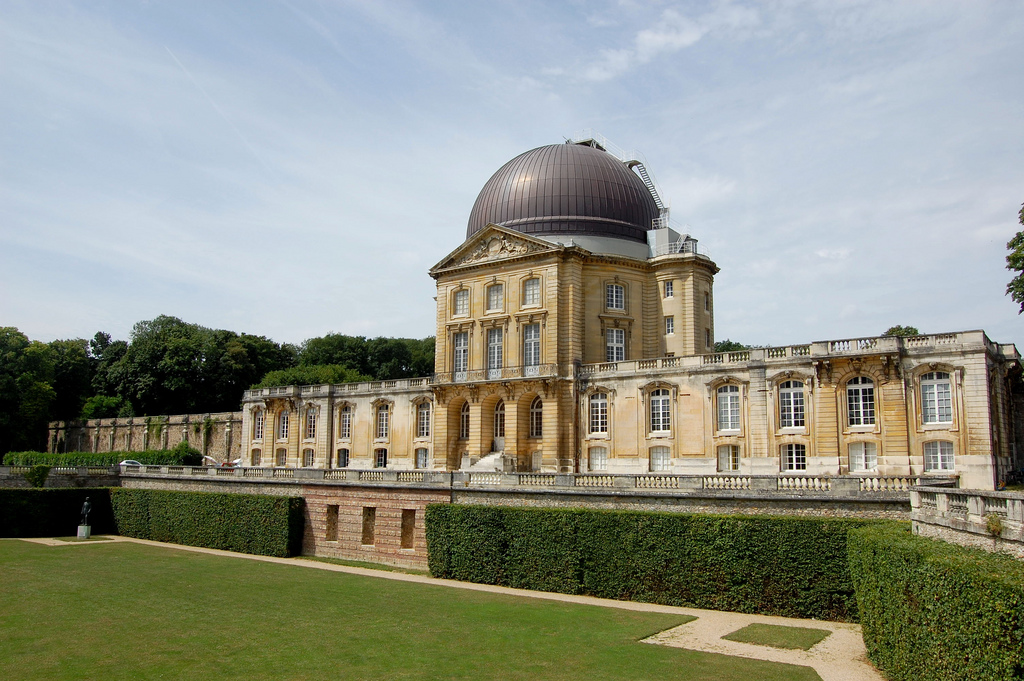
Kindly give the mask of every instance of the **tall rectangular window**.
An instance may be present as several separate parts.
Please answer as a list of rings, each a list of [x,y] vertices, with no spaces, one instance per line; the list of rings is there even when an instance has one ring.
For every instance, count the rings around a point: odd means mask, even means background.
[[[589,433],[608,433],[608,398],[606,392],[592,394],[589,401]]]
[[[779,385],[780,427],[784,428],[805,427],[804,406],[804,384],[800,381],[786,381]]]
[[[287,464],[287,450],[284,448],[280,448],[276,450],[275,457],[275,466],[280,467],[285,467]]]
[[[487,335],[488,357],[487,368],[490,370],[500,369],[503,365],[503,329],[499,328],[492,328],[487,330]]]
[[[389,405],[383,404],[377,406],[376,413],[376,432],[375,437],[378,439],[385,439],[389,437],[390,425],[390,412]]]
[[[386,468],[388,461],[388,450],[383,448],[379,448],[375,450],[374,463],[376,468]]]
[[[415,451],[415,467],[418,469],[423,469],[427,468],[429,464],[428,449],[426,448],[417,448]]]
[[[456,373],[465,373],[468,369],[468,353],[469,349],[468,332],[460,332],[452,334],[453,358],[453,371]]]
[[[661,389],[650,392],[650,432],[666,432],[671,430],[670,407],[670,395],[668,390]]]
[[[669,447],[663,446],[659,446],[650,448],[650,455],[649,468],[651,472],[664,472],[669,470],[670,466],[670,451]]]
[[[720,445],[717,450],[718,468],[719,472],[734,472],[739,470],[740,453],[740,449],[738,445]]]
[[[344,468],[348,467],[349,463],[350,454],[348,448],[339,448],[337,452],[336,464],[338,468]]]
[[[429,437],[431,429],[431,406],[429,402],[423,402],[417,405],[417,437],[422,438]]]
[[[536,366],[540,364],[540,324],[530,324],[523,327],[523,341],[524,343],[523,362],[525,366]]]
[[[674,296],[674,283],[672,280],[664,281],[664,298],[670,298]]]
[[[606,284],[606,305],[607,309],[612,310],[625,311],[625,305],[624,286],[617,284]]]
[[[799,471],[806,470],[806,446],[802,444],[787,444],[782,446],[782,471]]]
[[[454,315],[459,316],[465,316],[469,314],[469,290],[464,289],[456,291],[454,295]]]
[[[594,472],[607,470],[608,454],[608,449],[605,447],[593,447],[589,449],[589,470]]]
[[[625,329],[609,328],[605,330],[606,336],[606,361],[611,362],[624,361],[625,357]]]
[[[846,390],[848,423],[851,426],[875,425],[875,414],[874,387],[872,379],[865,377],[854,377],[848,381]]]
[[[278,420],[278,439],[287,439],[289,434],[289,412],[286,410],[280,413]]]
[[[305,428],[304,439],[315,439],[316,435],[317,421],[317,409],[311,407],[306,410]]]
[[[487,311],[499,311],[503,309],[503,284],[494,284],[487,289]]]
[[[460,410],[460,428],[459,435],[460,439],[468,439],[470,435],[470,407],[468,402],[464,402]]]
[[[303,461],[302,466],[306,468],[313,467],[314,463],[314,450],[308,448],[303,450]]]
[[[341,416],[339,424],[339,438],[344,439],[351,439],[352,413],[352,407],[347,405],[341,409]]]
[[[858,442],[849,444],[849,467],[851,472],[860,471],[872,471],[877,469],[877,445],[873,442]]]
[[[261,465],[261,455],[262,453],[260,449],[253,449],[251,453],[251,464],[253,467],[257,467]]]
[[[261,409],[257,409],[253,414],[253,439],[258,441],[263,439],[264,423],[264,413]]]
[[[410,549],[414,548],[414,541],[415,519],[416,511],[413,509],[402,509],[401,534],[401,549]]]
[[[523,298],[523,306],[535,306],[540,305],[540,278],[532,278],[524,281]]]
[[[717,429],[720,431],[740,430],[739,387],[734,385],[721,386],[717,391]]]
[[[950,471],[954,470],[953,448],[953,443],[948,441],[933,441],[924,443],[925,471]]]
[[[665,334],[670,335],[674,334],[674,316],[667,316],[664,318],[665,328]]]
[[[362,511],[362,534],[361,541],[362,545],[375,545],[375,531],[376,507],[363,507]]]
[[[921,378],[922,409],[924,423],[952,423],[951,385],[949,374],[944,372],[931,372],[924,374]]]
[[[705,329],[705,344],[707,349],[711,349],[712,345],[711,334],[710,329]]]

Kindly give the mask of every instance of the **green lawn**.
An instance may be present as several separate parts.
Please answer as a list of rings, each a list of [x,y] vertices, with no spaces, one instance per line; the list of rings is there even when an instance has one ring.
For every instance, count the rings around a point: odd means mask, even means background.
[[[0,542],[0,679],[188,679],[192,681],[227,679],[491,679],[533,681],[543,679],[653,679],[818,680],[812,669],[638,643],[639,639],[685,621],[684,617],[559,603],[415,584],[126,543],[100,542],[84,546],[49,547],[13,540]]]
[[[798,649],[807,650],[830,635],[830,631],[822,629],[785,626],[754,623],[722,637],[722,639],[786,649]]]

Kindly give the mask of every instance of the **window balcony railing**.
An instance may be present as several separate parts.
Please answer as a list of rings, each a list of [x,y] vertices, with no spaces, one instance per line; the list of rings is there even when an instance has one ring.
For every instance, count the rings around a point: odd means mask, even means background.
[[[547,364],[529,365],[465,371],[461,372],[442,372],[435,374],[433,383],[456,383],[489,381],[551,376],[558,375],[558,364]]]

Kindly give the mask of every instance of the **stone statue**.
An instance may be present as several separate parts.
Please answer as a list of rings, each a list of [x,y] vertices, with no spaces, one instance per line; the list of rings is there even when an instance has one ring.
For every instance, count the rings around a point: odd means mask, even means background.
[[[88,525],[88,516],[91,510],[91,504],[88,496],[86,498],[81,511],[81,518],[80,525]]]

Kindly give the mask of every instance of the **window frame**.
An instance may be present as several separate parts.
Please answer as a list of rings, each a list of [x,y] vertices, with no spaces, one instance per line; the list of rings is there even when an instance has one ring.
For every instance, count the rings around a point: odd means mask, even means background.
[[[737,433],[742,431],[742,415],[741,402],[742,392],[739,385],[732,383],[728,383],[715,388],[715,417],[716,433]],[[723,422],[723,394],[726,398],[728,419]]]
[[[429,438],[431,434],[431,403],[428,401],[421,401],[416,406],[416,421],[417,425],[416,438]]]
[[[596,446],[588,448],[587,468],[589,472],[596,472],[607,471],[608,463],[608,446]],[[595,453],[600,453],[595,462]]]
[[[336,468],[347,468],[350,464],[351,457],[349,448],[338,448],[336,451]]]
[[[468,317],[470,312],[470,292],[468,288],[464,288],[453,291],[452,317]]]
[[[378,403],[375,408],[375,440],[388,440],[390,436],[391,407],[390,403]]]
[[[877,421],[876,392],[874,379],[868,376],[860,375],[850,378],[846,383],[845,389],[846,397],[846,422],[848,428],[856,430],[860,429],[869,430],[875,429]]]
[[[419,447],[414,450],[414,467],[417,469],[425,469],[429,468],[429,449],[424,447]]]
[[[539,366],[541,362],[540,354],[541,352],[540,327],[539,323],[527,324],[523,326],[523,366]]]
[[[470,410],[469,401],[463,403],[462,407],[460,408],[459,437],[460,440],[468,440],[470,436]]]
[[[304,448],[302,452],[302,468],[310,468],[314,467],[315,463],[315,452],[313,448]]]
[[[605,309],[609,311],[622,312],[626,312],[626,302],[625,285],[618,283],[606,283],[605,305]]]
[[[918,380],[921,403],[920,411],[922,424],[929,426],[951,426],[953,422],[954,407],[953,402],[953,377],[951,372],[935,370],[922,374]],[[939,389],[943,384],[946,388],[946,396],[941,395]],[[929,405],[935,413],[929,419]],[[943,405],[948,410],[948,414],[943,414]],[[932,393],[933,397],[929,400],[928,393]],[[948,419],[942,419],[943,415],[948,415]],[[944,396],[946,404],[942,405]],[[942,375],[945,378],[937,378]]]
[[[506,408],[504,400],[500,399],[495,404],[493,411],[492,428],[493,438],[504,438],[506,430],[505,425]]]
[[[588,398],[588,434],[593,435],[602,435],[607,436],[609,432],[609,394],[604,391],[598,391],[590,394]],[[595,422],[598,427],[595,429]]]
[[[522,307],[541,307],[541,281],[539,277],[530,277],[523,281],[523,290]]]
[[[279,441],[283,440],[287,440],[290,432],[289,428],[290,414],[289,410],[284,410],[278,413],[276,434]]]
[[[310,406],[305,409],[304,430],[304,440],[315,440],[316,436],[318,417],[318,410],[315,406]]]
[[[663,283],[663,298],[674,298],[674,280],[665,280]]]
[[[864,440],[847,443],[849,470],[852,473],[864,473],[877,472],[878,468],[878,446],[876,442]],[[870,457],[868,455],[869,446],[872,451]],[[869,461],[873,462],[873,465],[868,465]],[[859,454],[855,453],[859,449]]]
[[[665,335],[674,335],[675,332],[674,327],[674,315],[666,315],[664,318],[664,327]]]
[[[660,472],[662,473],[671,471],[671,448],[664,445],[657,445],[649,448],[648,456],[649,464],[648,470],[653,473]]]
[[[491,313],[504,311],[504,284],[501,282],[496,282],[486,287],[486,312]]]
[[[351,405],[348,404],[341,406],[339,420],[339,440],[351,440],[352,424],[353,409]]]
[[[374,468],[387,468],[388,462],[388,448],[374,448]]]
[[[543,402],[540,396],[536,396],[531,402],[529,413],[529,433],[528,437],[533,438],[543,438]]]
[[[262,448],[253,448],[250,453],[250,463],[252,467],[260,467],[262,459]]]
[[[800,379],[789,379],[778,384],[778,417],[780,430],[797,431],[803,431],[806,427],[806,384]]]
[[[665,388],[655,388],[648,393],[648,434],[653,435],[658,435],[662,436],[671,434],[672,430],[671,397],[671,391]]]
[[[923,461],[925,473],[937,473],[955,472],[955,450],[954,443],[949,440],[930,440],[923,443]],[[944,467],[943,464],[948,454],[948,467]],[[939,465],[935,466],[930,466],[930,460]],[[936,451],[929,453],[930,446]]]
[[[486,342],[487,340],[487,364],[486,368],[490,372],[502,369],[504,365],[504,329],[499,326],[487,329]]]
[[[801,443],[785,443],[780,446],[780,468],[782,472],[798,472],[807,470],[807,448],[805,444]]]
[[[734,473],[739,471],[740,461],[740,448],[738,444],[727,444],[719,444],[716,449],[716,457],[717,471]],[[723,459],[723,449],[726,455]],[[723,466],[723,461],[727,464]]]
[[[252,440],[255,441],[262,442],[264,437],[265,417],[265,411],[261,408],[256,408],[253,412],[253,426],[252,430],[253,434]]]
[[[469,357],[469,331],[457,331],[452,333],[452,371],[456,374],[465,373],[468,371]]]
[[[609,327],[605,329],[606,352],[606,362],[611,363],[621,361],[625,361],[626,353],[626,336],[625,329],[614,327]]]

